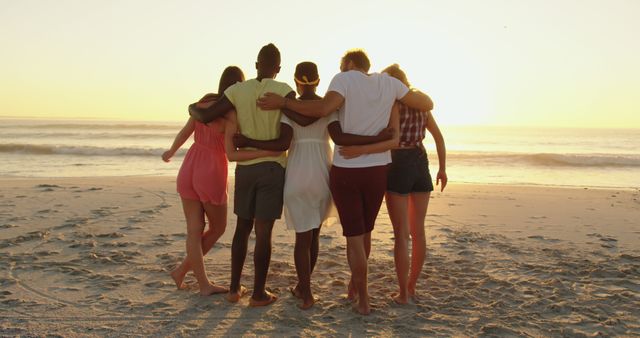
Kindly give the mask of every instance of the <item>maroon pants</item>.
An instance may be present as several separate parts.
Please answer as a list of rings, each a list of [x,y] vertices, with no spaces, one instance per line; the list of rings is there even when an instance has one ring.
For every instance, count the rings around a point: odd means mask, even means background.
[[[386,190],[388,165],[359,168],[347,168],[332,166],[330,172],[330,188],[334,202],[337,208],[343,230],[343,235],[347,237],[362,235],[372,231]]]

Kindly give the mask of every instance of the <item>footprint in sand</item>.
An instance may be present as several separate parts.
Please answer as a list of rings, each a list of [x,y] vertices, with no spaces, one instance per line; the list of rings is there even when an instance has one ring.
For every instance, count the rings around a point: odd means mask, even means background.
[[[112,215],[113,214],[110,210],[101,208],[102,209],[95,209],[90,211],[90,212],[93,216],[94,220],[96,218],[100,218]]]
[[[74,228],[80,225],[86,224],[88,220],[88,218],[83,218],[80,217],[76,218],[71,218],[64,221],[64,222],[65,223],[53,228],[57,230],[67,228]]]
[[[76,243],[69,245],[69,248],[78,248],[82,249],[83,248],[88,249],[97,247],[97,245],[96,241],[90,240],[92,241],[87,241],[83,242],[73,241]]]
[[[42,192],[46,192],[55,191],[56,188],[63,188],[57,185],[45,184],[39,184],[41,185],[37,185],[33,188],[36,188],[41,189]]]
[[[60,254],[60,252],[58,251],[50,251],[42,250],[44,251],[40,251],[34,252],[34,255],[38,256],[43,257],[51,256]]]
[[[61,188],[61,187],[57,185],[45,184],[38,184],[40,185],[36,185],[35,188]]]
[[[161,288],[167,285],[167,283],[160,281],[152,281],[144,284],[146,287],[153,288]]]
[[[122,233],[116,232],[111,232],[113,233],[108,233],[100,234],[96,235],[96,237],[101,238],[120,238],[126,236]]]
[[[600,241],[604,243],[599,244],[601,245],[599,246],[610,249],[615,248],[617,245],[617,239],[610,237],[602,237],[601,236]]]

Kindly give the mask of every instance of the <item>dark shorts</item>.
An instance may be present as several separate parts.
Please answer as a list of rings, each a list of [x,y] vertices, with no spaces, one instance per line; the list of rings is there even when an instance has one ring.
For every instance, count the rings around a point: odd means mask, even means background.
[[[330,188],[334,202],[338,211],[343,230],[343,235],[347,237],[362,235],[372,231],[384,196],[387,178],[387,165],[362,168],[345,168],[332,166],[330,173]]]
[[[396,149],[391,151],[392,158],[392,162],[389,168],[387,183],[387,191],[399,194],[407,194],[421,192],[430,192],[434,190],[432,179],[429,170],[426,152],[422,146],[410,149]]]
[[[280,218],[283,208],[283,193],[285,173],[285,169],[277,162],[262,162],[257,164],[247,165],[237,165],[235,172],[234,209],[234,213],[239,217],[246,219],[272,220]]]

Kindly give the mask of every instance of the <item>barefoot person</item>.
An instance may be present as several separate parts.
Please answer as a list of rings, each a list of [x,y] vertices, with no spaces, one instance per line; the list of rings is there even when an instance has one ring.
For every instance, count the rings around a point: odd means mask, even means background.
[[[424,263],[426,252],[426,243],[424,225],[430,194],[433,189],[432,179],[429,171],[427,155],[423,143],[425,136],[425,131],[429,131],[435,141],[439,164],[439,168],[436,178],[436,185],[441,183],[441,192],[446,187],[448,179],[446,172],[446,152],[444,139],[433,116],[430,111],[423,111],[400,104],[400,144],[391,151],[392,159],[387,178],[386,202],[389,214],[394,230],[394,258],[399,286],[399,293],[394,297],[394,301],[400,304],[407,304],[410,297],[414,298],[416,294],[416,285]],[[339,152],[346,157],[354,157],[376,151],[373,145],[343,147]],[[409,87],[410,85],[405,74],[395,63],[382,71],[394,77]],[[410,258],[408,248],[409,236],[412,242]]]
[[[170,149],[162,154],[162,158],[165,162],[169,162],[176,152],[193,133],[194,142],[184,158],[177,179],[177,190],[181,198],[187,226],[187,234],[186,247],[187,256],[180,265],[171,272],[171,276],[180,290],[184,287],[183,280],[188,271],[193,270],[199,285],[201,295],[207,295],[227,292],[228,288],[214,285],[207,277],[202,256],[207,253],[225,231],[227,214],[227,161],[224,148],[224,122],[220,121],[207,125],[201,123],[190,117],[183,128],[177,135]],[[238,67],[230,66],[225,69],[220,79],[218,92],[223,93],[231,84],[244,81],[244,75]],[[204,106],[208,103],[218,98],[218,94],[208,94],[198,103]],[[208,220],[209,228],[205,233],[205,214]]]
[[[293,138],[291,147],[288,154],[286,176],[284,190],[284,210],[286,223],[289,228],[296,231],[294,258],[298,280],[298,284],[290,289],[293,295],[302,301],[299,307],[304,310],[311,308],[315,302],[311,289],[311,276],[318,258],[320,228],[329,216],[332,209],[332,201],[329,185],[329,169],[331,165],[332,155],[327,127],[331,117],[315,118],[304,116],[289,110],[283,110],[286,116],[282,116],[282,122],[293,128]],[[317,100],[322,98],[315,93],[320,80],[317,67],[313,62],[301,62],[296,67],[294,79],[300,100]],[[262,149],[266,148],[264,142],[248,139],[243,136],[237,136],[241,141],[235,145],[256,147]]]
[[[326,94],[322,99],[305,101],[269,94],[259,100],[258,104],[264,109],[287,108],[308,116],[317,117],[326,116],[339,109],[338,114],[339,124],[344,131],[352,136],[375,136],[389,126],[393,104],[398,100],[412,107],[424,110],[431,110],[432,102],[427,96],[417,91],[411,91],[398,80],[387,75],[375,74],[367,74],[371,64],[366,54],[361,50],[353,50],[346,53],[342,59],[341,72],[332,79]],[[387,164],[391,162],[390,152],[365,155],[352,159],[345,159],[334,149],[333,165],[330,174],[330,186],[343,228],[343,234],[347,239],[347,257],[351,271],[353,294],[358,296],[355,308],[361,314],[369,314],[370,310],[367,279],[368,269],[368,256],[371,245],[371,234],[386,188]],[[364,144],[371,143],[369,139]]]
[[[250,302],[250,306],[266,306],[276,301],[277,297],[265,289],[271,254],[271,232],[275,220],[280,218],[283,206],[283,192],[286,158],[284,152],[279,155],[238,162],[235,174],[234,212],[237,216],[237,223],[232,245],[232,255],[231,281],[228,300],[236,303],[243,292],[240,281],[247,250],[249,236],[255,225],[256,241],[254,251],[255,272],[253,293]],[[295,97],[295,93],[287,84],[273,80],[280,70],[280,53],[273,44],[268,44],[260,50],[256,64],[257,78],[240,83],[230,87],[226,90],[223,97],[210,107],[203,109],[192,103],[189,109],[191,116],[205,123],[224,116],[234,109],[237,115],[237,127],[247,137],[258,140],[272,140],[280,138],[284,140],[277,150],[282,150],[282,144],[288,147],[292,134],[291,128],[280,128],[281,109],[259,109],[256,105],[256,100],[266,92],[274,92],[282,96]]]

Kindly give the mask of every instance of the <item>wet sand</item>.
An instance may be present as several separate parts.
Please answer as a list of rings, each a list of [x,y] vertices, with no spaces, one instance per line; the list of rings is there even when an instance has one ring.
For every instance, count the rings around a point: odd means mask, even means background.
[[[220,295],[199,297],[194,276],[187,275],[188,290],[177,290],[168,273],[184,256],[185,226],[174,177],[65,178],[61,179],[0,179],[0,335],[117,336],[229,336],[252,335],[304,336],[547,336],[640,335],[640,191],[549,187],[451,184],[444,193],[433,193],[426,223],[429,254],[418,289],[421,299],[403,307],[390,300],[397,287],[393,261],[393,232],[386,209],[382,208],[375,228],[369,275],[372,315],[364,317],[352,312],[350,303],[344,299],[349,273],[345,255],[345,241],[338,223],[321,230],[320,257],[311,281],[314,293],[320,299],[310,311],[300,311],[288,289],[297,282],[292,254],[295,235],[279,220],[274,227],[272,261],[267,286],[281,299],[267,308],[248,308],[248,296],[231,305]],[[227,286],[229,279],[231,241],[236,221],[230,207],[227,231],[204,260],[211,281]],[[241,282],[250,288],[253,284],[252,239]]]

